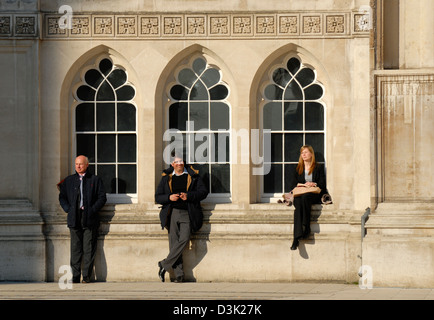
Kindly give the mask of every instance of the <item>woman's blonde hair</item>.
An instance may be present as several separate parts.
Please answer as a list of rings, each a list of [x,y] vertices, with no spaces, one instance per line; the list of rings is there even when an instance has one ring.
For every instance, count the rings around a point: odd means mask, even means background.
[[[301,156],[301,154],[304,149],[308,149],[312,154],[312,161],[311,166],[309,171],[309,175],[312,174],[313,170],[315,169],[316,165],[315,155],[313,147],[309,145],[303,145],[300,149],[300,155],[298,164],[296,169],[299,175],[303,174],[304,170],[304,162]]]

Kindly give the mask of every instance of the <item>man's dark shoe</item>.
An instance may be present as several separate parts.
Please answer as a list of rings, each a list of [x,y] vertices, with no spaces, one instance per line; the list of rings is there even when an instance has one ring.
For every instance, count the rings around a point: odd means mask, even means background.
[[[165,282],[165,275],[166,271],[162,265],[161,262],[158,262],[159,270],[158,275],[159,277],[162,282]]]
[[[173,281],[176,283],[180,283],[184,282],[184,280],[183,276],[179,276]]]
[[[82,281],[82,283],[90,283],[91,281],[89,277],[84,277]]]

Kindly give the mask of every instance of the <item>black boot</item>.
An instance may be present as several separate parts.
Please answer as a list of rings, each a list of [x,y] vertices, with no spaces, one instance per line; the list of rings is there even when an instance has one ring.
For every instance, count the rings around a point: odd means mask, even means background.
[[[292,250],[296,250],[299,244],[299,240],[298,239],[294,239],[292,245],[290,249]]]

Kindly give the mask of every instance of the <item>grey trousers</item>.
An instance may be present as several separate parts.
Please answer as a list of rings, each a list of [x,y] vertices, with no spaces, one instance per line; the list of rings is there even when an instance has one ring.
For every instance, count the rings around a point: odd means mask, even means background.
[[[191,232],[189,215],[187,210],[173,209],[172,211],[170,224],[169,237],[169,253],[167,257],[161,263],[161,264],[165,270],[173,269],[176,277],[184,276],[182,256],[182,252],[188,243],[190,239]]]

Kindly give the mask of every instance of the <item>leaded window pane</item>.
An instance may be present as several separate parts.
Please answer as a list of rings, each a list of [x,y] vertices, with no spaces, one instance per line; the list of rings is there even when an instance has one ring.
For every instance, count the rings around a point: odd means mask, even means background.
[[[212,100],[221,100],[225,99],[228,95],[228,89],[226,86],[222,85],[217,85],[209,90],[210,98]]]
[[[96,104],[97,110],[97,131],[114,131],[115,129],[115,104],[113,103],[98,103]]]
[[[201,79],[208,88],[211,87],[217,83],[220,82],[221,78],[221,74],[220,74],[219,70],[212,68],[208,68],[203,74],[201,78]],[[227,95],[221,97],[223,98],[219,98],[222,99],[226,98]]]
[[[288,134],[284,134],[284,141],[285,139],[284,148],[284,161],[287,162],[298,162],[300,154],[299,151],[300,147],[304,144],[303,141],[303,135],[302,133],[298,134],[290,133],[286,133]]]
[[[99,67],[100,71],[105,75],[110,74],[108,73],[112,70],[113,66],[112,62],[108,59],[104,59],[100,61]]]
[[[113,89],[107,81],[104,81],[99,88],[97,92],[96,100],[99,101],[113,101],[115,100],[115,96],[113,90]]]
[[[220,129],[224,129],[229,130],[229,108],[227,104],[226,103],[216,102],[211,102],[210,110],[211,130],[215,131]]]
[[[192,100],[208,100],[208,98],[209,94],[207,89],[204,84],[200,81],[197,81],[192,88],[190,92],[190,95],[189,99]]]
[[[298,164],[285,164],[284,167],[284,173],[285,171],[284,178],[284,193],[287,193],[291,191],[289,186],[291,185],[293,177],[293,173],[295,172],[297,165]]]
[[[276,67],[272,72],[269,81],[265,86],[263,97],[265,101],[262,115],[263,121],[262,128],[271,130],[271,171],[263,179],[263,193],[273,193],[288,192],[289,178],[298,162],[300,146],[307,144],[312,145],[315,151],[317,162],[325,162],[324,151],[325,109],[320,100],[324,94],[324,89],[316,80],[316,74],[314,70],[302,64],[298,58],[294,57],[288,60],[284,66]]]
[[[79,99],[83,101],[94,101],[96,92],[94,89],[86,85],[83,85],[78,88],[76,93],[78,98]]]
[[[282,148],[283,138],[282,134],[271,134],[271,161],[274,162],[280,162],[283,160],[282,157]]]
[[[315,73],[312,69],[308,68],[303,68],[296,76],[296,78],[297,80],[303,88],[310,84],[314,82],[315,78]]]
[[[278,131],[282,130],[282,109],[281,102],[269,102],[264,106],[263,111],[263,128],[265,129],[269,129],[274,131]]]
[[[282,88],[274,84],[271,84],[266,87],[264,91],[265,98],[268,100],[281,100],[283,96],[283,92],[284,92]]]
[[[182,131],[186,131],[186,123],[188,120],[188,103],[180,102],[179,103],[175,103],[170,106],[169,109],[169,129],[178,129]]]
[[[101,164],[97,166],[97,173],[98,175],[102,180],[107,193],[110,193],[115,194],[116,192],[116,166],[114,165],[101,165]]]
[[[287,67],[289,71],[292,75],[295,75],[300,68],[301,64],[301,62],[296,58],[292,58],[288,60]]]
[[[133,87],[127,85],[122,87],[116,90],[117,101],[128,101],[133,100],[135,95],[135,91]]]
[[[324,134],[322,133],[310,133],[305,135],[306,144],[308,144],[312,146],[315,152],[315,157],[317,162],[323,162],[325,161],[324,152]]]
[[[169,129],[179,129],[186,139],[183,144],[184,158],[197,169],[199,169],[211,193],[230,193],[230,166],[229,162],[230,136],[230,107],[225,100],[229,95],[229,88],[222,81],[221,71],[208,65],[204,58],[200,57],[193,60],[190,66],[183,68],[175,76],[177,82],[169,90],[170,105],[168,109]],[[223,184],[218,181],[224,178],[229,178]]]
[[[282,193],[283,188],[282,187],[282,181],[283,169],[281,164],[271,164],[270,168],[270,172],[266,175],[264,175],[264,193]]]
[[[77,155],[86,155],[88,158],[90,163],[94,163],[95,161],[95,134],[77,134],[76,137],[77,151]]]
[[[117,130],[120,131],[136,131],[136,108],[133,104],[125,103],[118,103],[117,106]]]
[[[288,71],[286,69],[282,68],[278,68],[273,72],[273,76],[272,77],[274,82],[278,85],[282,87],[285,87],[287,83],[289,83],[292,77]]]
[[[127,79],[127,75],[126,75],[125,71],[124,71],[120,69],[116,69],[112,71],[107,78],[109,82],[110,82],[114,89],[116,89],[122,85],[126,83]]]
[[[209,129],[208,120],[209,103],[207,102],[190,102],[190,121],[194,122],[194,130]]]
[[[76,108],[76,131],[93,131],[94,129],[94,104],[88,103],[80,103]]]
[[[318,100],[322,98],[323,94],[323,90],[321,86],[315,84],[310,86],[305,89],[306,100]]]
[[[322,104],[313,102],[307,102],[306,105],[306,130],[324,130],[324,107]]]
[[[104,163],[115,162],[116,160],[116,135],[114,134],[99,134],[101,135],[97,135],[97,162],[100,163]]]
[[[91,69],[85,73],[85,79],[86,83],[96,89],[104,79],[104,78],[101,73],[97,70],[93,69]]]
[[[128,83],[127,74],[124,70],[113,65],[111,59],[103,58],[96,68],[90,69],[86,72],[83,78],[83,85],[79,86],[75,94],[79,102],[75,109],[76,153],[86,155],[90,162],[89,168],[102,178],[108,193],[137,193],[137,183],[136,179],[137,163],[136,108],[132,101],[135,96],[135,89]]]
[[[196,59],[195,59],[192,66],[193,66],[193,70],[196,74],[200,76],[207,66],[207,62],[203,59],[202,58],[198,58]]]
[[[303,100],[303,94],[302,90],[299,85],[299,84],[294,81],[293,81],[289,83],[285,89],[284,94],[284,100],[290,100],[288,101],[295,100]]]
[[[118,193],[135,193],[137,188],[137,170],[136,165],[126,165],[122,164],[118,166]]]
[[[284,129],[287,130],[303,130],[303,102],[284,102]]]
[[[230,165],[228,164],[214,164],[212,165],[211,166],[211,173],[212,177],[211,182],[211,192],[214,193],[229,193],[230,191]]]
[[[188,95],[188,93],[186,89],[184,88],[189,88],[193,85],[197,78],[193,70],[187,68],[182,70],[181,70],[178,75],[178,80],[181,85],[180,86],[176,85],[172,87],[172,91],[174,88],[181,87],[177,89],[180,90],[184,90],[187,94],[182,98],[178,96],[176,98],[173,94],[172,97],[175,99],[183,100],[187,99]]]
[[[118,135],[118,161],[121,162],[136,162],[136,146],[137,144],[136,139],[136,135],[134,134],[121,134],[123,135]]]
[[[170,93],[171,97],[176,100],[187,100],[188,98],[189,90],[185,87],[181,85],[176,85],[171,88]]]

